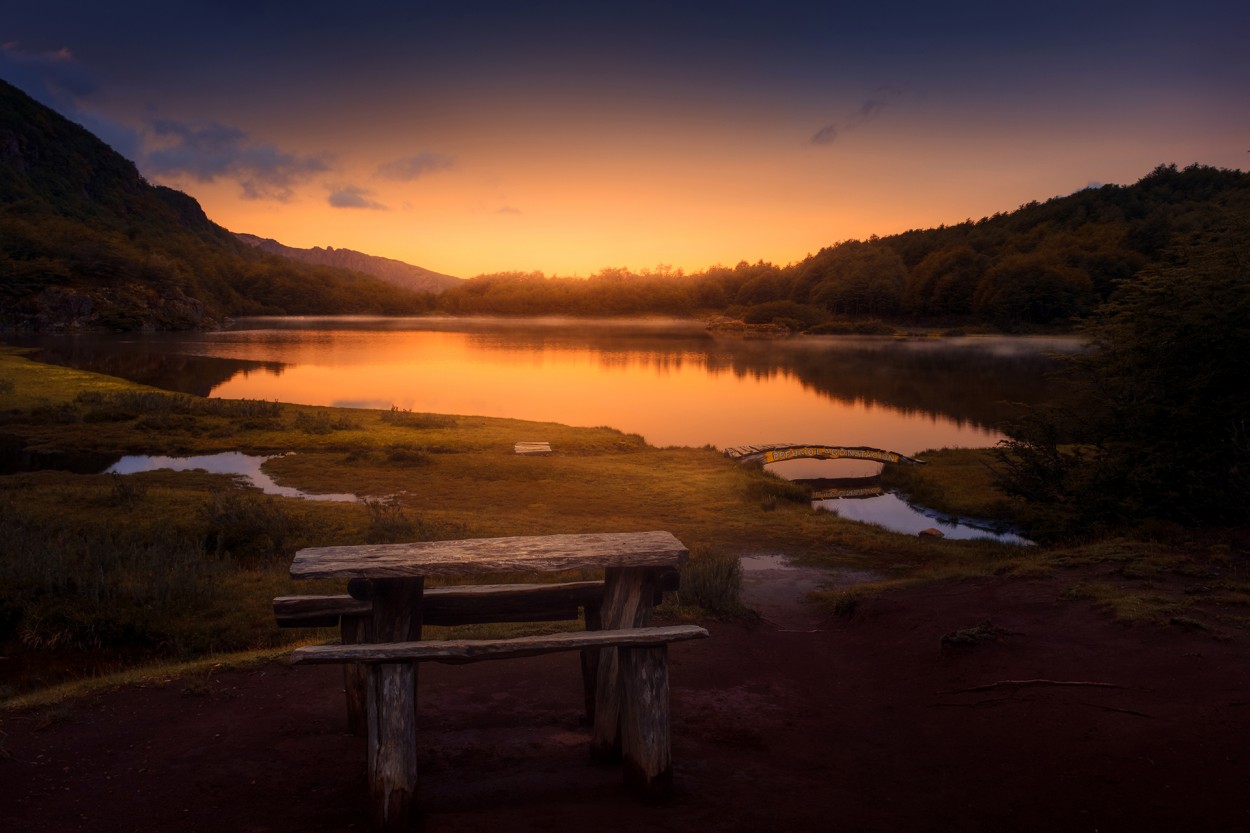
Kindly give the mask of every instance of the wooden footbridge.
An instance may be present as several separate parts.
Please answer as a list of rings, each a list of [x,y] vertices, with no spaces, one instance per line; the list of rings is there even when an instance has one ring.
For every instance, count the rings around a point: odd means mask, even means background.
[[[742,463],[753,462],[768,464],[794,459],[859,459],[887,463],[901,463],[922,465],[926,462],[900,453],[871,447],[857,446],[770,444],[725,448],[723,452],[725,456]]]

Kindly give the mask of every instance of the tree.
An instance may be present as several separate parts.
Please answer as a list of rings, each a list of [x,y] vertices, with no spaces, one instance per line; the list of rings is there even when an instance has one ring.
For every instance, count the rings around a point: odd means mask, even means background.
[[[1092,349],[1071,361],[1066,373],[1073,394],[1065,405],[1008,426],[1009,439],[1000,444],[1001,483],[1007,491],[1031,501],[1054,533],[1086,532],[1154,518],[1190,525],[1239,525],[1250,521],[1250,390],[1243,361],[1250,352],[1250,270],[1240,252],[1227,252],[1154,272],[1125,283],[1085,329]]]

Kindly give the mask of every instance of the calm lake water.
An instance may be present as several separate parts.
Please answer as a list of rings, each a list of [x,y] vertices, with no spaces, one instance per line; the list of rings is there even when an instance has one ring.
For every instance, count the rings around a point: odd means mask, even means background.
[[[383,318],[242,319],[219,332],[40,337],[24,342],[43,348],[43,358],[159,386],[209,396],[275,400],[307,404],[507,417],[584,426],[609,426],[641,435],[652,445],[729,446],[783,442],[874,446],[910,455],[934,447],[987,447],[1001,438],[994,427],[1026,405],[1048,399],[1055,354],[1079,350],[1077,340],[1062,338],[978,337],[897,339],[874,337],[796,337],[779,341],[712,336],[697,322]],[[793,461],[773,466],[778,473],[791,478],[847,477],[874,473],[876,464],[846,461]]]

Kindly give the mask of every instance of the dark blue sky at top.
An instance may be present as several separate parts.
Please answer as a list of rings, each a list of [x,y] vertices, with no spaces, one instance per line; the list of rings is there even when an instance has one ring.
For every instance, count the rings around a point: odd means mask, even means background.
[[[391,86],[423,81],[454,86],[472,83],[643,86],[662,81],[713,91],[721,85],[809,90],[858,76],[875,75],[880,83],[917,83],[935,75],[978,87],[1044,84],[1069,75],[1125,74],[1124,83],[1168,79],[1231,85],[1250,82],[1250,3],[1223,0],[1188,2],[931,3],[659,2],[599,3],[542,2],[268,2],[261,0],[102,3],[94,0],[42,0],[8,5],[0,17],[0,41],[34,54],[67,48],[105,85],[143,85],[158,89],[185,87],[191,94],[214,86],[247,97],[263,70],[271,81],[289,83],[329,74],[347,87],[365,81]]]

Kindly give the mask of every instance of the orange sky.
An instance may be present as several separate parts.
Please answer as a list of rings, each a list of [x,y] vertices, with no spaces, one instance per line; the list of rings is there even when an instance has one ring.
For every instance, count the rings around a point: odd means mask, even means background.
[[[841,240],[974,219],[1099,183],[1132,183],[1161,163],[1244,167],[1250,145],[1250,5],[1222,0],[1124,4],[1059,0],[1043,8],[981,3],[852,5],[778,0],[773,4],[636,2],[623,7],[553,1],[534,5],[488,2],[455,8],[379,0],[349,16],[340,4],[309,0],[293,15],[270,3],[92,3],[85,0],[47,0],[6,11],[0,19],[0,75],[93,130],[134,161],[149,179],[187,191],[222,225],[301,247],[333,245],[391,257],[459,276],[506,270],[588,275],[604,267],[652,268],[663,263],[691,271],[761,259],[784,265]]]

